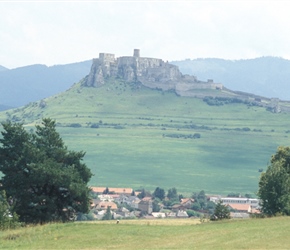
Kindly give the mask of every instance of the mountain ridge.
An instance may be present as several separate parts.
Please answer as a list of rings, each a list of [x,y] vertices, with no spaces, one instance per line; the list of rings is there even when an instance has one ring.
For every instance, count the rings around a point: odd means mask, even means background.
[[[269,98],[277,97],[283,100],[290,100],[290,85],[287,79],[290,79],[290,61],[282,58],[272,57],[262,57],[253,59],[229,60],[215,58],[191,59],[170,62],[179,67],[181,73],[196,76],[200,79],[212,79],[223,84],[228,89],[250,93]],[[86,61],[62,65],[47,66],[45,65],[30,65],[14,69],[0,68],[0,104],[9,107],[19,107],[27,104],[30,102],[34,102],[66,90],[74,83],[88,75],[92,64],[92,59]]]
[[[213,78],[217,81],[222,82],[224,86],[235,91],[242,91],[270,98],[278,98],[284,100],[290,100],[290,94],[288,94],[290,89],[290,83],[288,79],[290,79],[290,60],[284,59],[280,57],[261,57],[253,59],[229,60],[214,58],[199,59],[176,61],[170,62],[178,66],[183,73],[198,75],[200,79],[209,78]]]
[[[34,102],[66,90],[74,83],[77,82],[86,75],[91,64],[91,61],[81,62],[63,65],[48,66],[40,64],[31,65],[9,70],[0,71],[0,104],[7,106],[14,107],[24,106],[30,102]]]

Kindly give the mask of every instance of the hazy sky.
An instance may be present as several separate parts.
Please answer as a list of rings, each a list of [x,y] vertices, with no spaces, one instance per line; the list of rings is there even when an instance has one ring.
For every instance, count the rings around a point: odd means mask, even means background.
[[[159,58],[170,61],[175,60],[202,58],[244,59],[265,56],[276,56],[290,59],[290,1],[233,1],[220,1],[216,0],[208,1],[83,1],[0,1],[0,65],[11,68],[34,64],[44,64],[48,65],[63,64],[88,60],[98,56],[100,52],[113,53],[117,56],[132,55],[134,47],[140,49],[141,56]]]

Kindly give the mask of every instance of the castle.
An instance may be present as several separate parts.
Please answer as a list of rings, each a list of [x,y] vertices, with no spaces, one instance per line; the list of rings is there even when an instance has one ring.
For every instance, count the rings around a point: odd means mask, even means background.
[[[142,57],[140,57],[140,49],[134,49],[133,56],[126,56],[115,58],[115,54],[103,53],[99,53],[99,58],[93,59],[93,63],[89,74],[84,83],[85,86],[92,87],[97,87],[102,85],[105,83],[105,79],[109,77],[119,77],[128,82],[138,82],[150,88],[156,88],[164,90],[173,90],[178,94],[182,96],[190,96],[191,90],[198,89],[223,89],[223,84],[214,83],[212,79],[206,82],[200,81],[194,76],[182,75],[177,66],[165,62],[161,59]]]

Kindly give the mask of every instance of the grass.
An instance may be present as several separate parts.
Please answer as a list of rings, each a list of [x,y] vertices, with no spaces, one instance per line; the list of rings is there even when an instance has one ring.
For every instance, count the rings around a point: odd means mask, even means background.
[[[266,169],[267,164],[279,145],[289,145],[288,131],[290,122],[290,116],[284,113],[278,114],[271,113],[260,107],[237,104],[218,106],[209,106],[199,99],[177,96],[173,93],[153,90],[140,86],[119,81],[110,80],[107,84],[99,88],[85,88],[79,83],[64,93],[45,99],[42,106],[40,102],[30,104],[25,107],[0,113],[0,122],[6,119],[17,120],[26,123],[28,128],[32,128],[34,124],[40,122],[41,117],[52,117],[58,124],[58,129],[66,145],[73,150],[82,150],[86,152],[84,160],[94,174],[89,185],[96,186],[131,187],[135,189],[144,188],[153,191],[157,186],[167,189],[175,187],[186,196],[204,189],[209,194],[247,193],[256,194],[260,174],[258,168]],[[192,135],[196,133],[201,135],[201,139],[184,139],[185,135]],[[175,138],[163,136],[167,134],[181,134],[183,138]],[[71,124],[80,124],[79,128],[71,127]],[[97,124],[100,128],[91,128],[92,124]]]
[[[217,222],[211,222],[200,224],[198,220],[186,219],[135,220],[123,220],[118,224],[114,221],[107,221],[80,223],[56,224],[50,224],[42,226],[35,226],[9,231],[0,232],[0,239],[1,249],[227,249],[288,249],[290,244],[289,233],[289,229],[290,217],[276,217],[278,218],[260,219],[234,220]]]

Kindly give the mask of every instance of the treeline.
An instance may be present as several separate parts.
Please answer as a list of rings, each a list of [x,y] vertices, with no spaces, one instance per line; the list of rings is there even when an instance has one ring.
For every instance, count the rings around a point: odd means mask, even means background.
[[[89,192],[91,191],[87,185],[92,175],[90,169],[82,161],[86,152],[68,150],[59,134],[56,130],[56,122],[48,118],[44,118],[41,125],[35,125],[35,133],[33,130],[27,131],[22,124],[8,122],[2,123],[3,130],[1,131],[0,144],[0,171],[2,174],[0,181],[0,229],[12,228],[18,225],[18,221],[22,223],[33,224],[41,224],[49,222],[61,222],[74,221],[78,213],[85,213],[89,211],[90,201]]]
[[[217,97],[207,96],[203,98],[203,101],[207,103],[208,105],[213,106],[222,106],[222,105],[238,103],[245,104],[249,106],[263,106],[257,101],[252,101],[244,100],[239,98],[233,97],[234,98],[224,97]]]
[[[201,135],[199,133],[189,134],[181,134],[173,133],[171,134],[163,134],[163,137],[175,138],[188,139],[197,139],[201,138]]]

